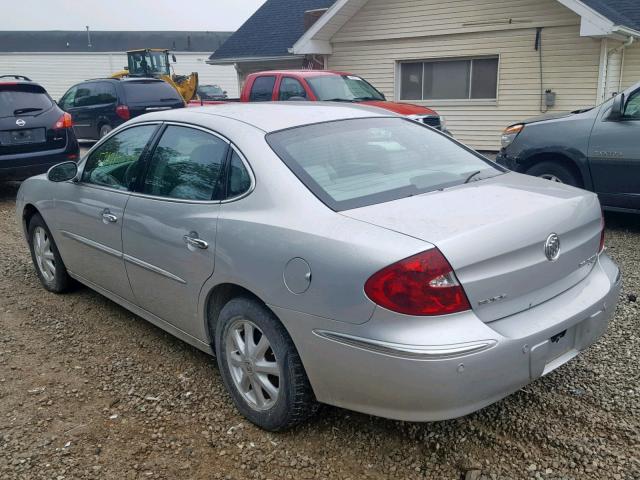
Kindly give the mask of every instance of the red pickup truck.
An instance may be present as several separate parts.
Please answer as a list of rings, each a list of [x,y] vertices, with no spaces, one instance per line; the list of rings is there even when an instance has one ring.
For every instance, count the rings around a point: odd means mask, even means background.
[[[189,106],[211,105],[223,103],[230,101],[251,102],[268,101],[328,101],[358,103],[382,108],[408,117],[449,134],[443,118],[435,111],[426,107],[405,103],[387,101],[384,95],[365,80],[358,76],[343,72],[321,70],[283,70],[281,71],[266,71],[250,74],[247,78],[241,93],[240,99],[219,101],[204,101],[194,100],[189,102]]]

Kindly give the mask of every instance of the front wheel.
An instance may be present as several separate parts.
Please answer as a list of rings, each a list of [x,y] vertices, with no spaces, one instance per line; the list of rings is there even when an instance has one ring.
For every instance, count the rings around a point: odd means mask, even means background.
[[[35,214],[30,220],[28,230],[30,251],[33,263],[40,281],[46,290],[56,293],[63,293],[70,289],[72,282],[49,230],[43,219],[39,214]]]
[[[558,183],[562,183],[573,186],[579,186],[578,180],[572,171],[561,163],[551,162],[540,162],[529,168],[525,173],[532,176],[535,176]]]
[[[277,318],[259,302],[251,298],[239,297],[228,302],[221,311],[216,328],[215,344],[219,368],[225,385],[238,409],[248,420],[266,430],[279,431],[290,428],[304,421],[317,410],[317,404],[299,356],[291,338]]]

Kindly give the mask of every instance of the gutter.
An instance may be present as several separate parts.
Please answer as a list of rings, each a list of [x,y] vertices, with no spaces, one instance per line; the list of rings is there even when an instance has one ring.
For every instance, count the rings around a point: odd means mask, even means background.
[[[212,65],[225,65],[241,63],[267,61],[288,60],[304,58],[304,55],[293,55],[288,55],[274,56],[252,57],[230,57],[218,59],[208,59],[205,63]]]

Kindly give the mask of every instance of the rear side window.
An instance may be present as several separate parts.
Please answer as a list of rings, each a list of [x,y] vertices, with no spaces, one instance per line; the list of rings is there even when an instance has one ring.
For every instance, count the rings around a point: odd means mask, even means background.
[[[302,98],[306,98],[307,96],[305,90],[299,81],[293,78],[289,77],[284,77],[280,85],[279,94],[279,100],[284,101],[288,100],[293,97]]]
[[[129,128],[112,136],[92,152],[86,163],[82,176],[82,182],[123,190],[130,190],[141,172],[141,156],[146,146],[156,129],[158,125],[143,125],[136,127]]]
[[[275,83],[275,76],[260,76],[254,80],[254,82],[252,86],[249,100],[253,102],[268,101],[272,101],[272,95]]]
[[[234,149],[229,168],[227,192],[226,198],[231,198],[239,196],[247,192],[251,186],[251,178],[249,172],[238,154]]]
[[[30,116],[40,111],[49,109],[53,104],[43,88],[37,85],[18,85],[0,85],[0,118],[30,114]]]
[[[168,126],[153,153],[143,187],[143,193],[170,198],[201,201],[216,200],[220,198],[221,188],[220,181],[222,171],[227,154],[228,144],[221,139],[211,134],[191,128],[176,126]]]
[[[182,98],[174,88],[167,83],[162,81],[144,81],[126,82],[122,83],[125,94],[128,103],[156,103],[165,102],[169,103],[182,101]]]

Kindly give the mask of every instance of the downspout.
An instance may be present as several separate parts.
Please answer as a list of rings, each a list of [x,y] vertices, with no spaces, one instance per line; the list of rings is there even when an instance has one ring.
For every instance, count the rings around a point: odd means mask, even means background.
[[[619,93],[622,89],[622,85],[624,70],[625,52],[627,48],[631,46],[634,42],[636,37],[630,36],[628,39],[622,46],[618,47],[622,49],[621,58],[620,74],[619,79],[618,91]]]

